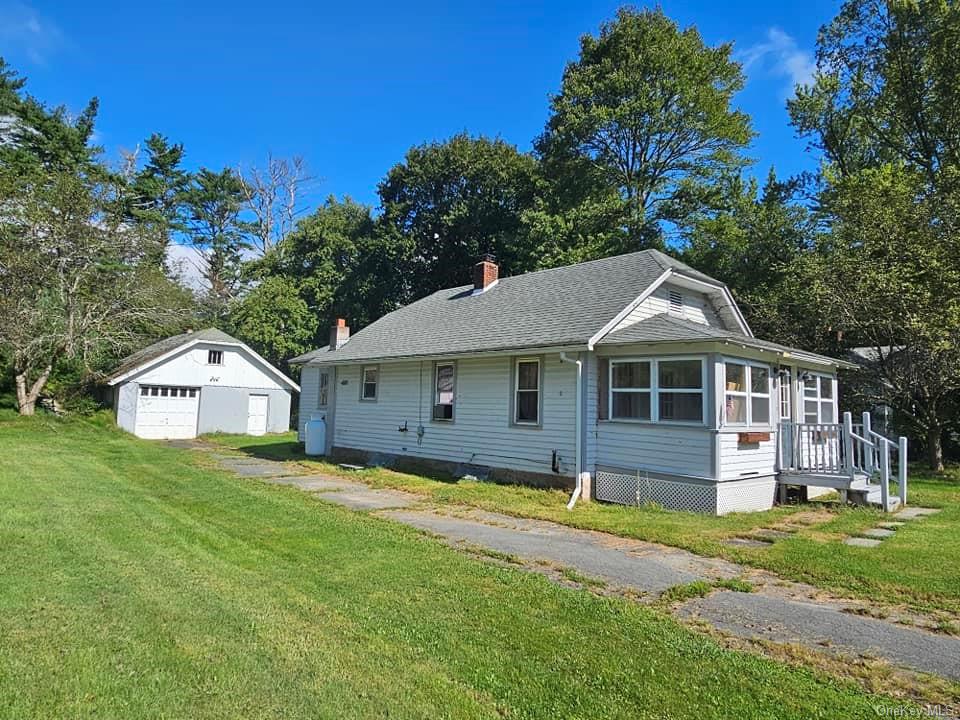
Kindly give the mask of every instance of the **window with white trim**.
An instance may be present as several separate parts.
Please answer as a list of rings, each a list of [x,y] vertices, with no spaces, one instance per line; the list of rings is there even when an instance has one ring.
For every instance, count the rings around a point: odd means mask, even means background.
[[[704,420],[704,360],[700,358],[641,359],[610,360],[609,397],[610,418],[614,420],[633,420],[657,422],[677,422],[702,424]]]
[[[223,365],[223,351],[219,350],[208,350],[208,357],[207,364],[212,365]]]
[[[437,363],[435,367],[434,388],[434,401],[432,419],[440,421],[453,421],[455,390],[455,366],[451,361],[444,363]]]
[[[514,423],[524,425],[538,425],[540,421],[539,413],[540,407],[540,360],[535,358],[521,358],[516,361],[515,374]]]
[[[318,390],[317,408],[327,408],[329,397],[329,371],[319,371]]]
[[[362,369],[361,396],[360,400],[369,401],[374,401],[377,399],[379,370],[379,366],[367,366]]]
[[[768,366],[736,361],[725,360],[725,419],[727,425],[753,425],[770,426],[770,385],[771,381],[770,370]]]
[[[779,416],[782,421],[790,421],[792,416],[791,404],[792,394],[792,378],[791,371],[787,369],[780,370],[778,378],[779,384]]]
[[[803,380],[804,423],[836,423],[837,419],[834,389],[834,381],[832,377],[807,373]]]

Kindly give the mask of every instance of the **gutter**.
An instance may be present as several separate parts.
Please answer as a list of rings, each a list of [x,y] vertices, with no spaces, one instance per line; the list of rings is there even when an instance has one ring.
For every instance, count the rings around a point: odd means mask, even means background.
[[[560,358],[562,362],[575,364],[577,369],[576,403],[575,422],[575,457],[576,479],[575,488],[567,505],[567,510],[572,510],[582,493],[583,456],[582,437],[581,431],[583,420],[582,416],[583,372],[583,362],[579,359],[575,360],[567,355],[565,351],[560,351]]]

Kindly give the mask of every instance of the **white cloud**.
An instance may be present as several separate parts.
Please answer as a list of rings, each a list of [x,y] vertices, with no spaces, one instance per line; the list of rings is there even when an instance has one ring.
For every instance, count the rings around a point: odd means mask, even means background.
[[[758,69],[772,76],[788,78],[789,83],[784,89],[786,96],[792,95],[795,86],[812,82],[816,67],[812,54],[798,47],[796,40],[780,28],[772,27],[767,30],[766,40],[748,47],[737,55],[746,73]]]
[[[171,243],[167,250],[167,259],[168,265],[175,275],[177,275],[181,283],[192,290],[197,291],[205,289],[207,285],[203,277],[203,270],[205,263],[203,256],[199,250],[193,246]]]
[[[55,23],[41,15],[28,4],[15,0],[0,0],[0,45],[8,55],[22,53],[33,63],[43,65],[51,54],[62,46],[64,39],[63,33]]]

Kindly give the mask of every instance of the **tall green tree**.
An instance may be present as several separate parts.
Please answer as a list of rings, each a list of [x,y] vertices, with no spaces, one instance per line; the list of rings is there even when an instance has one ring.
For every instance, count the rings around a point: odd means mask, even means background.
[[[560,92],[551,99],[551,114],[544,133],[535,144],[547,177],[555,183],[553,207],[560,216],[598,218],[600,228],[616,227],[617,232],[596,242],[596,253],[603,254],[663,246],[666,234],[704,207],[719,202],[720,176],[736,171],[747,162],[742,154],[752,135],[748,116],[733,107],[733,96],[743,87],[744,77],[739,65],[731,59],[731,45],[708,46],[694,27],[682,29],[661,10],[620,9],[615,20],[602,25],[598,36],[586,35],[581,39],[580,56],[566,66]],[[616,222],[610,223],[611,208],[619,205]]]
[[[942,468],[942,437],[958,404],[960,375],[947,346],[956,347],[959,326],[955,310],[960,294],[954,271],[960,264],[960,237],[955,209],[960,205],[960,53],[960,6],[936,0],[847,0],[834,20],[821,30],[818,41],[818,73],[813,85],[799,89],[789,106],[794,125],[825,157],[823,190],[818,199],[822,215],[832,230],[809,259],[806,283],[821,295],[816,307],[824,323],[844,332],[847,343],[871,345],[881,360],[864,368],[861,385],[898,410],[897,417],[925,447],[931,468]]]
[[[373,218],[371,208],[347,198],[340,200],[330,196],[314,213],[301,219],[294,230],[250,268],[259,279],[280,278],[294,288],[318,321],[316,343],[325,345],[327,328],[336,317],[345,317],[356,330],[397,307],[401,285],[398,270],[404,256],[394,237],[386,238],[379,232],[383,229]]]
[[[144,152],[145,157],[141,167],[137,167],[139,153],[132,154],[129,160],[132,166],[128,173],[127,205],[131,220],[148,232],[160,238],[157,249],[158,257],[150,259],[160,267],[165,267],[167,250],[175,235],[185,230],[184,211],[185,194],[190,182],[190,175],[183,166],[184,152],[183,145],[172,143],[160,133],[154,133],[145,141]]]
[[[201,168],[192,178],[183,195],[186,235],[201,257],[201,273],[205,282],[204,308],[209,322],[220,324],[227,319],[230,304],[239,297],[243,284],[243,265],[245,253],[249,251],[251,227],[243,217],[245,195],[241,179],[236,172],[228,168],[218,171]]]
[[[396,300],[405,303],[440,289],[469,283],[471,267],[483,253],[495,253],[504,273],[519,273],[531,267],[535,259],[524,237],[522,214],[532,206],[536,191],[536,164],[533,158],[501,140],[459,134],[444,142],[421,145],[410,149],[403,161],[391,169],[379,187],[382,210],[383,238],[393,238],[391,246],[402,255],[395,269],[402,283]]]
[[[316,347],[318,323],[318,316],[308,305],[295,280],[281,275],[266,277],[246,293],[232,310],[230,320],[233,332],[273,364],[282,367],[289,359]]]
[[[754,180],[737,176],[729,178],[728,203],[720,210],[697,217],[686,234],[687,243],[682,254],[685,261],[728,285],[743,310],[752,329],[757,335],[794,346],[825,350],[834,350],[817,314],[809,312],[811,299],[799,278],[794,264],[815,246],[819,230],[817,217],[798,199],[799,181],[779,181],[771,168],[763,188]]]

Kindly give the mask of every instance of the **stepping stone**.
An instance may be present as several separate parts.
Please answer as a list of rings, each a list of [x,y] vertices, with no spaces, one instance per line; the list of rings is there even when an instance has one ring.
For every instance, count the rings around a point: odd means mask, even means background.
[[[880,545],[882,540],[857,537],[851,537],[844,540],[844,544],[857,547],[872,548]]]
[[[906,525],[906,522],[892,521],[890,522],[884,522],[879,524],[879,527],[884,528],[890,529],[894,530],[898,528]]]
[[[865,537],[882,539],[894,536],[896,531],[890,529],[878,528],[872,528],[865,531],[861,534]]]
[[[772,545],[771,541],[751,538],[734,537],[724,540],[724,544],[732,546],[762,548],[766,548]]]
[[[897,513],[896,517],[901,520],[910,520],[934,514],[940,511],[939,509],[931,508],[927,508],[911,506],[904,509]]]

